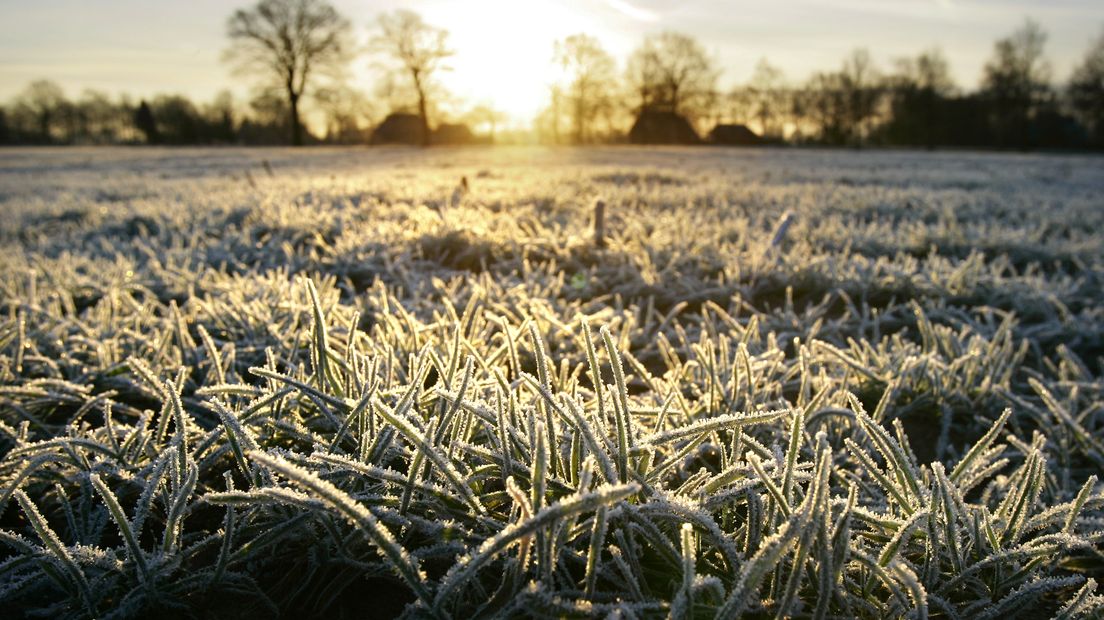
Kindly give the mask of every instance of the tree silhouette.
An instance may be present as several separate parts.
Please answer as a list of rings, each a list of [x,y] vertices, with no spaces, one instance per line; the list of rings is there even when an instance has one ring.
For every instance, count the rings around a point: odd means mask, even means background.
[[[1104,147],[1104,31],[1086,53],[1082,63],[1077,66],[1072,75],[1068,89],[1070,103],[1081,121],[1090,132],[1096,145]]]
[[[446,44],[448,32],[425,23],[418,14],[408,10],[398,10],[389,14],[380,14],[376,21],[377,34],[371,40],[370,47],[374,52],[389,57],[397,66],[397,70],[409,77],[417,102],[417,109],[422,125],[423,145],[429,145],[431,137],[428,117],[434,74],[445,69],[443,62],[454,53]]]
[[[560,92],[567,107],[572,126],[574,141],[579,144],[589,142],[593,137],[593,125],[599,116],[610,111],[615,105],[615,89],[616,80],[614,60],[601,46],[597,38],[584,34],[575,34],[555,43],[554,60],[564,72],[565,81]]]
[[[627,79],[630,89],[636,94],[638,110],[671,112],[691,118],[702,116],[711,108],[715,98],[715,85],[718,74],[709,58],[696,40],[688,36],[671,32],[649,35],[630,57],[627,68]]]
[[[955,91],[947,61],[940,49],[933,49],[924,52],[914,58],[902,58],[897,61],[897,71],[887,79],[891,93],[891,112],[885,131],[890,142],[903,144],[922,145],[931,149],[940,139],[940,134],[945,132],[945,100]]]
[[[175,95],[163,95],[154,99],[150,104],[157,122],[158,134],[167,142],[173,144],[192,144],[200,142],[200,137],[203,132],[203,121],[195,105],[183,96]]]
[[[56,83],[46,80],[38,80],[31,83],[20,95],[16,101],[16,107],[21,109],[33,119],[38,141],[45,143],[50,143],[54,141],[55,129],[60,129],[60,118],[64,113],[64,108],[67,103],[62,89]]]
[[[342,144],[350,144],[368,141],[375,116],[375,110],[364,93],[345,85],[338,85],[319,92],[317,98],[326,117],[326,141]]]
[[[990,103],[993,113],[993,122],[1001,145],[1027,147],[1031,144],[1030,122],[1049,92],[1050,67],[1043,54],[1047,36],[1038,23],[1028,18],[1018,30],[995,44],[994,57],[984,66],[983,93]]]
[[[857,49],[847,56],[840,70],[833,72],[822,72],[814,74],[807,83],[804,91],[795,98],[794,106],[805,122],[817,132],[821,141],[829,144],[844,145],[849,144],[858,146],[864,143],[872,130],[882,91],[877,72],[873,65],[869,52],[864,49]]]
[[[292,144],[298,146],[304,142],[300,110],[301,100],[315,75],[324,71],[340,69],[347,60],[349,23],[329,4],[322,0],[262,0],[251,8],[238,10],[229,18],[227,30],[232,43],[225,56],[241,74],[265,76],[266,83],[282,90],[286,97]]]
[[[556,42],[553,58],[563,74],[549,84],[548,104],[533,120],[533,135],[538,141],[586,143],[616,141],[697,143],[696,133],[706,133],[718,123],[743,123],[759,130],[768,140],[855,146],[866,144],[934,147],[1104,148],[1104,31],[1094,40],[1060,92],[1050,86],[1051,68],[1045,57],[1047,34],[1030,18],[1008,36],[996,41],[978,90],[956,89],[945,57],[938,48],[896,60],[889,75],[880,76],[868,51],[856,49],[834,70],[816,73],[800,86],[790,86],[766,59],[759,61],[751,79],[720,98],[715,91],[718,71],[697,40],[669,31],[645,37],[631,55],[622,74],[596,38],[579,33]],[[88,89],[71,101],[53,81],[35,80],[2,107],[0,144],[101,144],[145,142],[165,144],[300,144],[313,137],[301,121],[306,96],[324,127],[323,141],[344,144],[370,142],[375,124],[385,112],[401,112],[404,141],[430,143],[446,122],[463,120],[494,137],[495,130],[507,117],[489,105],[464,105],[450,96],[438,79],[453,51],[447,46],[448,31],[426,24],[418,14],[404,9],[376,16],[369,48],[387,69],[368,94],[348,87],[341,70],[351,55],[349,23],[325,0],[249,0],[257,4],[233,13],[226,24],[230,42],[224,56],[236,70],[258,80],[248,105],[237,106],[227,92],[208,104],[165,93],[139,103]]]
[[[100,91],[86,90],[74,106],[78,129],[78,136],[80,140],[98,144],[110,143],[119,132],[117,106],[111,102],[109,95]]]
[[[755,121],[760,132],[764,137],[781,138],[783,130],[782,123],[785,115],[787,100],[782,71],[763,58],[757,63],[752,77],[745,87],[734,89],[728,97],[733,108],[731,115],[734,119],[742,122]]]
[[[232,93],[226,89],[217,94],[214,100],[204,107],[204,115],[210,124],[211,136],[216,142],[229,143],[233,142],[237,139],[236,130],[235,106]]]
[[[866,140],[870,129],[869,125],[877,110],[879,96],[878,73],[874,67],[870,52],[865,49],[856,49],[846,57],[840,75],[840,79],[846,111],[847,134],[861,145]]]
[[[134,124],[140,132],[144,135],[145,139],[148,144],[155,144],[159,142],[159,138],[155,119],[152,111],[148,103],[142,99],[134,114]]]
[[[838,72],[817,72],[810,77],[803,90],[795,94],[793,105],[795,114],[801,119],[811,134],[824,143],[837,145],[844,144],[850,139],[849,115],[844,90],[842,74]]]
[[[491,143],[494,143],[497,126],[501,123],[507,121],[509,118],[504,112],[496,108],[490,103],[484,102],[475,106],[465,114],[468,123],[472,125],[473,129],[478,129],[479,126],[486,125],[488,129],[488,137]]]

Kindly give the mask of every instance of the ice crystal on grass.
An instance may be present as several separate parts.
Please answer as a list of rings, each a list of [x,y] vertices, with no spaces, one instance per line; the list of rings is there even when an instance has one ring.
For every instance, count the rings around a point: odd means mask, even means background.
[[[1101,178],[1085,160],[954,154],[674,151],[599,150],[534,154],[538,165],[488,152],[372,153],[320,151],[274,162],[287,173],[245,185],[218,175],[233,150],[214,163],[190,159],[198,177],[146,179],[133,155],[111,152],[90,166],[147,188],[134,202],[95,211],[101,175],[61,169],[68,153],[27,153],[53,179],[0,177],[11,188],[0,232],[0,607],[72,618],[197,614],[452,617],[1000,617],[1015,613],[1075,618],[1102,612],[1104,500],[1100,484],[1104,351]],[[498,166],[441,219],[431,210],[463,175]],[[589,210],[598,183],[607,209],[606,247],[594,248]],[[680,183],[609,185],[644,168]],[[1036,181],[1034,171],[1059,166],[1075,171],[1063,187]],[[836,185],[839,172],[878,167],[867,185]],[[988,166],[995,178],[961,186],[975,164]],[[50,224],[70,211],[100,215]]]

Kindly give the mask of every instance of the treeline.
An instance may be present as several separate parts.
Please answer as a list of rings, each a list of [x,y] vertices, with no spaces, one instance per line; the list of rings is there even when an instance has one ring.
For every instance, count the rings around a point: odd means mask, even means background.
[[[1065,83],[1056,81],[1045,53],[1046,34],[1036,22],[1028,20],[1014,32],[996,42],[978,88],[968,92],[954,83],[948,61],[938,48],[895,61],[887,71],[877,66],[868,50],[858,49],[847,56],[837,70],[817,72],[802,83],[792,83],[765,59],[759,62],[750,81],[723,92],[716,87],[720,69],[693,38],[671,32],[649,36],[630,57],[620,77],[614,59],[589,35],[575,35],[557,44],[555,55],[564,77],[552,87],[549,105],[537,120],[537,131],[545,141],[567,143],[619,141],[690,142],[701,136],[723,144],[735,126],[748,126],[757,133],[756,142],[859,146],[960,147],[1025,149],[1042,148],[1104,148],[1104,33],[1097,39]],[[679,121],[689,126],[680,131]]]
[[[621,68],[596,38],[581,33],[557,42],[551,53],[560,75],[550,87],[548,103],[526,135],[513,134],[510,139],[569,144],[632,142],[645,143],[780,143],[867,146],[1104,149],[1104,31],[1065,81],[1056,80],[1045,51],[1047,35],[1037,23],[1030,20],[996,43],[977,90],[965,90],[954,83],[948,61],[938,48],[879,67],[866,49],[854,50],[836,70],[818,72],[801,83],[792,82],[766,60],[760,61],[749,81],[726,91],[717,87],[722,69],[692,37],[667,31],[646,37]],[[352,24],[324,0],[262,0],[249,8],[235,11],[228,19],[226,61],[257,87],[250,102],[235,102],[227,92],[202,105],[175,94],[140,101],[89,91],[72,101],[51,81],[34,82],[0,110],[0,144],[185,144],[436,143],[442,135],[472,136],[463,122],[484,129],[483,141],[494,141],[496,124],[506,120],[502,112],[485,103],[463,111],[437,78],[453,54],[446,30],[426,23],[407,9],[381,14],[369,25],[370,37],[366,46],[352,40]],[[346,84],[344,77],[358,50],[367,49],[382,72],[371,96]]]
[[[101,91],[89,90],[71,100],[58,85],[42,79],[32,83],[0,109],[0,143],[19,145],[95,145],[118,144],[205,145],[221,144],[278,145],[288,144],[289,124],[286,106],[281,98],[265,93],[245,102],[236,101],[226,90],[207,103],[196,103],[183,95],[161,95],[148,99],[135,100],[125,94],[115,98]],[[366,142],[370,131],[370,119],[362,112],[351,110],[359,106],[345,102],[356,94],[327,92],[318,112],[323,121],[320,136],[305,130],[305,143],[353,144]]]

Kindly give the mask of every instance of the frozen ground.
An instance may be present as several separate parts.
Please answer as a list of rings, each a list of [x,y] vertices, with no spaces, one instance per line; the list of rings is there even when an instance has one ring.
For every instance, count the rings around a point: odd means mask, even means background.
[[[590,149],[0,149],[0,607],[76,616],[274,607],[289,614],[560,615],[959,617],[1100,613],[1104,494],[1094,475],[1104,466],[1104,159],[1010,154],[627,148]],[[607,246],[595,248],[591,218],[596,199],[606,203]],[[776,248],[769,243],[787,211],[797,217]]]

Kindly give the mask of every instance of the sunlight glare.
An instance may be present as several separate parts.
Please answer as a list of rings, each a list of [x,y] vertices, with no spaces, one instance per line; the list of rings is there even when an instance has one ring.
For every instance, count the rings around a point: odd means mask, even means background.
[[[562,4],[547,0],[516,1],[506,0],[476,0],[469,2],[449,2],[426,12],[427,21],[450,29],[449,43],[457,54],[449,60],[452,70],[440,76],[446,87],[460,99],[470,103],[486,103],[508,115],[512,126],[527,123],[547,103],[549,87],[558,75],[552,61],[554,41],[582,31],[602,37],[604,29],[601,23]]]

